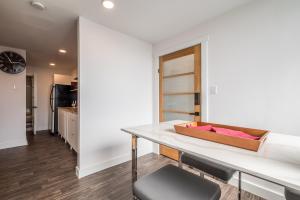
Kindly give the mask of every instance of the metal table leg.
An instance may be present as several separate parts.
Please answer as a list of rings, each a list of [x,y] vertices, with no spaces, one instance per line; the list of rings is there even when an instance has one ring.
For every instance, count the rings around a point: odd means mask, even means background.
[[[132,136],[132,183],[134,183],[137,179],[137,138],[138,140],[137,136],[133,135]]]
[[[178,165],[179,168],[182,168],[182,163],[181,156],[182,158],[182,153],[183,152],[179,151]]]
[[[238,173],[238,178],[239,176],[238,181],[238,200],[241,200],[242,191],[241,188],[241,182],[242,176],[240,170]]]

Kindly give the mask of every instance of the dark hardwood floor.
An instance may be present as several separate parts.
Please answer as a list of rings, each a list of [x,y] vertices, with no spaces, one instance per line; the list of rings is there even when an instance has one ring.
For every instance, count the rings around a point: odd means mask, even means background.
[[[7,200],[5,199],[25,200],[30,199],[34,200],[41,199],[90,199],[113,200],[127,200],[132,199],[131,188],[131,162],[127,162],[122,164],[97,173],[78,180],[75,174],[75,168],[77,160],[76,154],[70,150],[68,145],[63,142],[59,137],[52,136],[47,133],[35,135],[28,134],[29,146],[0,150],[0,199]],[[152,154],[141,157],[138,162],[139,176],[149,173],[167,164],[171,163],[176,164],[175,162],[162,156]],[[237,196],[237,191],[234,187],[220,183],[222,190],[222,200],[234,200]],[[248,193],[243,193],[243,199],[248,200],[262,200],[260,198]]]

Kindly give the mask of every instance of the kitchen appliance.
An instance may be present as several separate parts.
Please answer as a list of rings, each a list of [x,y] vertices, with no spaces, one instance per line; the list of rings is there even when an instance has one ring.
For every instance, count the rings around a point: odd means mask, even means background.
[[[58,107],[71,107],[73,101],[77,101],[77,93],[72,92],[72,91],[74,88],[73,86],[69,85],[53,84],[51,87],[50,101],[51,115],[51,134],[57,134],[58,132]]]

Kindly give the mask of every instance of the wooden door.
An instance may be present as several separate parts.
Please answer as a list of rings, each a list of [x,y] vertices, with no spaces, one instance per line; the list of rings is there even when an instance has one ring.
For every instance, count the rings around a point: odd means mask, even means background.
[[[160,75],[159,88],[159,100],[160,122],[174,120],[178,119],[190,121],[201,121],[201,105],[200,101],[201,85],[201,44],[175,52],[160,57],[160,66],[159,71]],[[160,145],[160,153],[175,160],[178,160],[178,151],[162,145]]]

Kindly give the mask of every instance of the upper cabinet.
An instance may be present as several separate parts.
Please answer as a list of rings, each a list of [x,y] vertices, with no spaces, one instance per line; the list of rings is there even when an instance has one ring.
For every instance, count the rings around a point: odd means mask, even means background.
[[[54,84],[69,85],[71,85],[72,79],[73,79],[72,76],[59,74],[54,74]]]
[[[76,67],[75,69],[73,69],[71,74],[72,78],[72,82],[77,82],[78,78],[78,74],[77,69]]]

